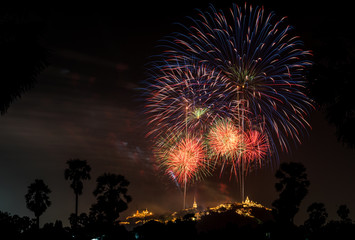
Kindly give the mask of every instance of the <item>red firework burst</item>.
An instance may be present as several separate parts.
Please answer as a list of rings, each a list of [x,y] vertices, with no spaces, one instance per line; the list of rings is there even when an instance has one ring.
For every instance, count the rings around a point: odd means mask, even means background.
[[[180,184],[186,181],[189,181],[193,179],[198,179],[202,173],[206,170],[206,151],[202,142],[201,139],[194,137],[188,136],[173,142],[177,143],[166,150],[165,156],[160,163],[166,167],[166,173],[173,173],[175,178]]]
[[[244,136],[246,148],[245,155],[245,159],[250,163],[257,161],[259,162],[259,166],[261,166],[262,160],[265,158],[269,151],[270,146],[269,145],[268,140],[265,134],[264,135],[261,131],[255,130],[250,130],[244,133],[245,137]]]

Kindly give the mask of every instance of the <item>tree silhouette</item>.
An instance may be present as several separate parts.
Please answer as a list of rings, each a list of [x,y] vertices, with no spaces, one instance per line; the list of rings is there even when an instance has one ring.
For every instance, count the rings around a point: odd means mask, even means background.
[[[96,179],[97,184],[96,188],[93,193],[97,199],[97,203],[93,204],[91,208],[91,215],[95,216],[98,222],[106,224],[110,226],[114,226],[118,218],[120,213],[128,208],[128,203],[132,200],[131,196],[127,195],[127,187],[130,183],[121,175],[113,174],[109,173],[105,173]]]
[[[2,8],[0,10],[0,26],[1,30],[0,35],[0,51],[1,69],[0,92],[0,115],[4,114],[7,110],[12,102],[21,97],[22,94],[34,86],[36,78],[39,74],[48,64],[48,51],[40,43],[40,37],[42,34],[44,27],[43,22],[39,16],[33,17],[37,14],[23,9],[19,10]]]
[[[308,215],[309,213],[309,218],[305,221],[304,225],[307,230],[310,234],[319,234],[322,228],[325,224],[328,216],[328,214],[323,203],[318,203],[316,202],[312,204],[307,208]]]
[[[340,205],[337,211],[338,216],[340,217],[340,221],[331,221],[327,224],[326,229],[327,238],[322,238],[325,239],[355,239],[355,225],[351,223],[353,222],[352,221],[349,217],[350,210],[349,209],[346,205]]]
[[[281,163],[279,170],[275,173],[276,178],[280,180],[275,186],[277,192],[280,192],[279,198],[275,200],[272,204],[273,208],[273,214],[277,222],[282,224],[289,225],[293,225],[294,217],[299,210],[299,207],[302,200],[307,194],[310,183],[307,178],[306,170],[304,166],[300,163],[291,162],[289,163]]]
[[[349,219],[350,209],[345,205],[340,205],[337,211],[337,214],[340,218],[342,223],[350,223],[352,222],[350,218]]]
[[[318,27],[314,35],[319,38],[313,41],[317,43],[314,48],[314,65],[308,78],[310,81],[310,92],[312,96],[325,112],[328,122],[336,127],[336,133],[338,140],[349,147],[355,148],[355,102],[353,99],[353,91],[355,84],[353,70],[355,67],[355,57],[354,36],[348,33],[347,29],[341,24],[334,25],[336,22],[329,18]],[[332,34],[329,34],[329,29],[333,29]]]
[[[11,236],[11,239],[22,239],[21,236],[22,233],[29,231],[29,230],[32,226],[34,222],[30,218],[26,216],[22,217],[20,217],[17,215],[12,215],[6,212],[4,212],[0,211],[0,230],[1,236]]]
[[[37,228],[39,229],[39,218],[46,210],[51,204],[48,194],[52,192],[51,191],[47,185],[45,184],[43,180],[39,179],[35,179],[34,183],[30,184],[28,187],[28,191],[26,195],[25,194],[26,204],[27,208],[31,211],[34,212],[36,219]]]
[[[82,194],[83,190],[83,184],[82,180],[87,180],[91,178],[90,175],[91,167],[88,165],[86,160],[74,159],[72,159],[67,161],[68,168],[66,169],[65,170],[64,175],[66,180],[71,180],[71,185],[69,186],[73,189],[75,196],[75,218],[79,217],[78,216],[78,196]]]

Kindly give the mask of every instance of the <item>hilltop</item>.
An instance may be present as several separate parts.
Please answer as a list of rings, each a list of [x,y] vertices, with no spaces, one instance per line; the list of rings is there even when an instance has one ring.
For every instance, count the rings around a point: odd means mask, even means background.
[[[267,208],[260,204],[251,201],[247,198],[244,202],[223,203],[215,207],[210,207],[202,210],[195,202],[192,208],[185,209],[175,212],[163,215],[156,215],[146,209],[140,212],[138,211],[131,216],[127,216],[126,221],[121,222],[120,225],[125,225],[127,229],[133,229],[133,228],[144,224],[151,221],[167,224],[170,223],[177,223],[183,221],[194,221],[196,224],[196,229],[199,231],[223,229],[228,224],[234,224],[240,226],[240,227],[248,225],[256,226],[272,219],[271,209]]]

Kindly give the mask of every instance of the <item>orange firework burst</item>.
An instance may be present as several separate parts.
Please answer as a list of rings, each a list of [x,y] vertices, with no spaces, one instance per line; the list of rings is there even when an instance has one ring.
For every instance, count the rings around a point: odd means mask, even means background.
[[[196,180],[205,175],[209,173],[208,163],[206,159],[206,150],[201,138],[193,136],[170,136],[168,140],[162,141],[158,148],[157,155],[160,165],[165,171],[169,175],[173,177],[173,179],[180,183],[184,183],[185,181]]]
[[[248,171],[250,163],[258,162],[261,167],[262,162],[269,151],[269,146],[267,136],[260,131],[256,130],[250,130],[244,131],[239,128],[229,119],[225,120],[223,119],[216,122],[209,132],[208,138],[210,153],[216,160],[223,160],[223,168],[226,163],[232,165],[232,169],[235,174],[237,174],[237,168],[243,163]]]
[[[208,139],[209,139],[209,145],[212,151],[212,154],[218,157],[222,157],[226,159],[234,159],[238,158],[238,157],[245,147],[244,144],[243,137],[240,130],[234,125],[232,121],[228,120],[219,120],[215,124],[210,131]]]
[[[188,137],[183,139],[174,147],[170,151],[167,156],[167,158],[164,164],[167,166],[167,170],[173,172],[178,182],[181,183],[187,180],[190,180],[198,177],[198,171],[204,168],[206,152],[200,140],[196,138]]]

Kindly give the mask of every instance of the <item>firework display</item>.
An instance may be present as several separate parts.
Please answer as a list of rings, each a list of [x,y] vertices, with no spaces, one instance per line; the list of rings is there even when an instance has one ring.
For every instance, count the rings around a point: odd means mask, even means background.
[[[290,148],[290,139],[300,143],[302,134],[307,130],[310,124],[306,121],[309,110],[313,108],[312,103],[305,93],[305,82],[304,75],[305,69],[312,64],[307,59],[311,53],[302,49],[303,45],[299,38],[293,34],[292,27],[286,24],[286,18],[277,19],[274,13],[266,14],[263,8],[253,8],[245,4],[244,8],[234,5],[228,14],[215,10],[211,5],[209,13],[200,12],[198,19],[191,19],[191,26],[187,27],[167,39],[170,44],[165,45],[167,50],[162,54],[164,58],[168,59],[174,56],[181,61],[189,61],[193,59],[205,64],[210,68],[221,73],[226,85],[224,93],[226,102],[231,102],[233,106],[243,104],[242,108],[249,110],[244,112],[248,118],[260,118],[265,124],[265,132],[276,139],[281,150],[286,151]],[[169,63],[173,66],[173,61]]]
[[[157,150],[157,160],[168,175],[173,175],[181,185],[184,181],[186,190],[186,182],[192,179],[197,179],[201,172],[206,173],[212,168],[203,165],[214,160],[214,165],[221,163],[223,167],[230,164],[232,172],[242,178],[253,166],[260,167],[271,161],[271,157],[277,160],[278,150],[288,151],[292,142],[301,143],[302,136],[310,127],[307,117],[313,107],[312,102],[305,93],[305,72],[311,64],[308,58],[312,53],[303,49],[303,44],[286,22],[286,18],[277,19],[274,13],[267,14],[263,8],[254,8],[245,4],[243,8],[234,4],[227,15],[211,6],[208,12],[200,12],[197,18],[190,18],[191,24],[187,26],[182,25],[182,30],[163,40],[164,51],[151,64],[151,76],[145,89],[146,103],[146,111],[149,121],[150,132],[147,134],[154,139]],[[242,196],[244,201],[244,185]],[[182,136],[177,141],[176,136]]]

